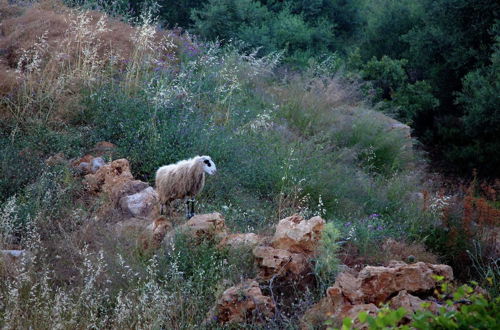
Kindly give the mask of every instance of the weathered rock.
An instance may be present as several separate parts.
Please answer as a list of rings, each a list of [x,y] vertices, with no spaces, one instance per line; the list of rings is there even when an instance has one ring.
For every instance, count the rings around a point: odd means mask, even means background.
[[[391,296],[400,291],[405,290],[411,293],[425,292],[434,289],[436,285],[435,275],[443,276],[445,280],[450,281],[453,279],[453,273],[451,267],[446,265],[437,265],[420,262],[414,264],[396,263],[387,267],[381,267],[367,266],[358,274],[359,287],[355,290],[343,290],[344,295],[346,295],[351,302],[355,303],[359,302],[374,303],[378,304],[385,301]]]
[[[114,186],[108,186],[110,190],[108,191],[109,193],[110,199],[114,207],[119,207],[124,197],[132,196],[141,192],[148,188],[149,186],[148,184],[139,180],[129,180],[125,177],[123,181],[117,180],[114,182]],[[123,209],[127,211],[127,209]]]
[[[450,281],[454,278],[451,267],[444,265],[438,265],[420,262],[413,264],[407,264],[403,262],[391,262],[388,267],[381,267],[367,266],[358,273],[351,270],[342,272],[337,276],[335,284],[327,290],[327,296],[307,312],[302,321],[303,327],[317,321],[321,316],[334,318],[338,321],[347,316],[352,318],[361,310],[377,311],[372,307],[389,302],[395,307],[406,307],[413,312],[425,301],[410,294],[411,293],[418,293],[419,295],[432,294],[437,285],[435,275],[443,276],[445,280]]]
[[[88,188],[92,192],[98,192],[102,191],[107,193],[111,193],[117,186],[120,186],[126,182],[133,180],[133,177],[131,173],[128,160],[124,159],[119,159],[103,166],[95,173],[86,175],[84,180]],[[139,190],[133,193],[140,191]]]
[[[81,162],[76,168],[79,174],[82,175],[89,174],[91,172],[90,168],[90,163],[86,162]]]
[[[315,251],[321,238],[321,232],[324,226],[325,222],[321,217],[317,216],[307,220],[298,215],[293,215],[293,216],[280,220],[276,228],[276,231],[272,241],[272,246],[277,249],[282,249],[294,253],[313,254]]]
[[[140,237],[139,240],[140,240],[139,244],[142,249],[145,250],[155,249],[159,248],[166,235],[173,227],[171,222],[164,216],[160,216],[155,219],[146,229]]]
[[[220,213],[215,212],[215,213],[195,215],[183,226],[193,237],[201,239],[221,239],[227,235],[227,229],[225,225],[225,221],[223,217]]]
[[[147,187],[141,191],[134,194],[124,196],[120,198],[119,203],[121,210],[126,214],[130,216],[138,217],[140,216],[145,217],[149,217],[153,212],[158,199],[158,196],[155,190],[151,187]],[[124,185],[128,185],[135,190],[135,189],[143,184],[147,185],[146,183],[138,181],[142,184],[129,185],[135,181],[129,181]]]
[[[93,158],[90,164],[90,171],[91,173],[95,173],[101,168],[105,165],[105,163],[104,159],[100,157]]]
[[[153,233],[152,237],[153,239],[153,243],[155,247],[159,247],[161,242],[162,242],[167,232],[171,230],[172,228],[172,224],[168,219],[163,216],[159,216],[161,217],[156,218],[153,223]]]
[[[241,234],[231,234],[223,238],[218,246],[227,246],[232,248],[249,247],[253,247],[261,243],[264,238],[254,233],[243,233]]]
[[[215,321],[222,324],[229,323],[258,323],[274,317],[275,306],[271,298],[263,295],[259,286],[255,280],[245,280],[245,281],[224,291],[222,295],[217,302],[209,317],[209,321]]]
[[[307,257],[305,255],[301,254],[292,253],[286,250],[263,246],[257,246],[253,251],[259,270],[258,278],[261,280],[269,280],[276,276],[288,280],[294,280],[298,279],[310,270],[310,264]]]
[[[431,304],[430,305],[429,309],[434,312],[437,312],[439,306],[434,302],[425,301],[417,297],[410,294],[405,290],[402,290],[394,297],[389,301],[389,306],[393,309],[397,309],[403,307],[410,315],[419,310],[423,310],[422,304],[425,303]]]

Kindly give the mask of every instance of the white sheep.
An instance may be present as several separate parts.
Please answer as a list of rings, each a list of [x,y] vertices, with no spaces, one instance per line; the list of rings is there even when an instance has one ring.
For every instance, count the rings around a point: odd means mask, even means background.
[[[194,202],[193,198],[203,189],[205,182],[205,172],[212,176],[216,171],[216,167],[210,156],[196,156],[196,157],[161,167],[157,170],[155,179],[156,189],[158,193],[160,202],[160,214],[164,214],[164,208],[169,207],[171,202],[177,199],[186,199],[186,216],[189,220],[194,214]]]

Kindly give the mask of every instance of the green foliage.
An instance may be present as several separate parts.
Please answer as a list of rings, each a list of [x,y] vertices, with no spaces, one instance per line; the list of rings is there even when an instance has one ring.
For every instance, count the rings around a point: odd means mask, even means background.
[[[361,46],[361,50],[364,58],[368,59],[372,57],[380,58],[384,56],[399,59],[404,56],[404,52],[408,49],[408,44],[400,38],[407,33],[411,29],[421,23],[423,13],[422,2],[420,1],[405,0],[401,1],[393,0],[384,0],[380,1],[365,1],[364,6],[360,6],[361,10],[366,18],[366,23],[363,27],[363,38],[360,42]]]
[[[393,101],[390,106],[395,107],[395,109],[389,111],[394,111],[397,119],[409,124],[413,124],[413,122],[416,118],[420,118],[422,113],[429,113],[436,109],[439,105],[439,101],[433,94],[431,85],[426,81],[418,81],[413,84],[407,84],[397,90],[393,96]]]
[[[407,80],[407,76],[405,70],[405,66],[407,65],[408,61],[404,59],[400,60],[396,60],[392,59],[387,56],[383,56],[380,60],[373,58],[365,64],[361,73],[363,78],[372,82],[380,99],[392,99],[395,91],[403,87]]]
[[[285,6],[279,11],[275,13],[259,2],[254,0],[237,1],[233,0],[210,0],[201,8],[192,12],[195,32],[206,39],[220,39],[226,42],[233,40],[242,40],[247,49],[259,49],[259,54],[264,55],[277,51],[284,50],[288,61],[292,63],[304,65],[314,52],[325,52],[333,37],[333,25],[324,19],[316,21],[314,25],[304,20],[303,14],[292,12],[290,6]]]
[[[330,222],[324,226],[320,245],[318,249],[318,255],[315,261],[315,267],[314,272],[320,284],[320,291],[323,292],[332,284],[338,271],[339,261],[337,257],[338,241],[340,237],[340,233],[338,229],[336,229],[334,223]]]
[[[2,125],[2,130],[0,133],[0,202],[5,200],[12,195],[21,191],[27,185],[36,181],[46,168],[44,160],[55,153],[62,152],[68,157],[72,157],[81,154],[84,146],[88,146],[90,141],[82,140],[83,130],[71,128],[55,129],[44,125],[36,124],[25,126],[18,126],[6,121]]]
[[[449,155],[461,163],[467,163],[468,167],[479,168],[483,174],[494,173],[500,166],[500,142],[497,140],[500,135],[500,109],[498,106],[500,103],[500,43],[498,40],[494,52],[491,58],[491,64],[482,68],[478,69],[467,74],[463,79],[463,86],[462,91],[458,93],[457,102],[463,109],[464,114],[461,120],[465,130],[464,134],[467,140],[466,145],[462,147],[454,149]]]

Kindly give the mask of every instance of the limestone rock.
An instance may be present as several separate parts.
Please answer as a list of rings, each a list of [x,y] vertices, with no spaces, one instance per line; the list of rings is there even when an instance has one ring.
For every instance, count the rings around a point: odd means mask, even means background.
[[[418,262],[414,264],[401,263],[390,265],[393,267],[381,267],[367,266],[359,273],[358,278],[360,286],[355,290],[344,290],[344,294],[354,303],[360,301],[360,295],[363,302],[379,303],[384,302],[392,295],[400,291],[405,290],[411,293],[425,292],[434,289],[436,285],[435,275],[444,276],[445,280],[449,281],[453,279],[453,273],[451,267],[446,265],[435,265],[422,262]]]
[[[338,321],[347,316],[352,318],[361,310],[376,312],[376,306],[385,303],[389,303],[394,307],[404,307],[411,311],[416,311],[424,300],[412,295],[412,293],[419,294],[419,296],[432,295],[433,291],[437,286],[434,275],[443,276],[446,281],[451,281],[453,277],[452,268],[446,265],[439,265],[421,262],[410,264],[402,262],[392,262],[386,267],[367,266],[358,273],[351,270],[342,272],[337,276],[335,284],[327,290],[327,296],[307,312],[302,321],[303,327],[321,319],[321,315],[334,318]]]
[[[310,270],[310,264],[307,257],[305,255],[301,254],[292,253],[286,250],[263,246],[257,246],[253,251],[259,270],[258,278],[261,280],[269,280],[275,276],[289,280],[294,280],[299,278]]]
[[[105,165],[105,163],[104,159],[100,157],[93,158],[90,164],[90,171],[91,173],[95,173],[101,168]]]
[[[158,196],[155,190],[151,187],[147,187],[141,191],[133,194],[127,195],[127,193],[124,194],[122,188],[122,196],[119,200],[119,204],[122,211],[126,214],[130,216],[139,217],[147,217],[151,215],[154,210],[156,204],[158,199]],[[130,189],[136,190],[145,185],[147,186],[147,184],[143,182],[139,181],[141,183],[135,183],[134,185],[130,185],[130,183],[134,183],[136,180],[130,181],[125,184],[129,186],[129,190]]]
[[[430,310],[434,312],[438,312],[438,305],[434,302],[425,301],[417,297],[410,294],[405,290],[402,290],[394,297],[389,301],[389,306],[393,309],[397,309],[402,307],[411,314],[419,310],[423,310],[422,304],[426,302],[430,304]]]
[[[216,212],[215,213],[195,215],[183,226],[193,237],[203,239],[221,239],[227,235],[227,229],[225,225],[225,221],[223,217],[220,213]]]
[[[224,291],[221,297],[220,297],[211,313],[211,321],[215,321],[222,324],[229,323],[259,323],[268,319],[272,318],[274,314],[275,306],[270,297],[264,296],[258,284],[255,280],[245,280],[243,282]]]
[[[88,188],[92,192],[98,192],[102,191],[108,193],[112,192],[112,190],[128,181],[134,180],[131,173],[128,160],[124,159],[119,159],[105,165],[98,169],[96,173],[92,174],[85,175],[85,182]],[[92,161],[90,159],[89,163]]]
[[[277,226],[272,242],[272,246],[277,249],[282,249],[294,253],[313,254],[315,251],[321,237],[321,232],[324,226],[325,222],[321,217],[317,216],[307,220],[298,215],[293,215],[293,216],[280,220]]]
[[[76,168],[79,174],[83,174],[83,175],[91,173],[91,168],[90,163],[86,162],[81,162]]]
[[[172,223],[164,216],[158,217],[148,226],[139,239],[140,239],[139,246],[144,250],[156,249],[159,248],[167,233],[172,230]]]

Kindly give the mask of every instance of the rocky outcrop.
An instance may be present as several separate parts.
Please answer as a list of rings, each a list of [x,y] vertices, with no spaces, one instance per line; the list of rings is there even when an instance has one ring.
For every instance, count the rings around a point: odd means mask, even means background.
[[[319,241],[321,238],[321,232],[324,226],[325,222],[321,217],[317,216],[307,220],[298,215],[293,215],[293,216],[280,220],[277,226],[272,242],[272,246],[277,249],[281,249],[286,250],[292,253],[301,253],[310,255],[315,252]]]
[[[335,284],[327,290],[327,296],[304,315],[303,324],[313,324],[321,316],[328,316],[339,321],[346,317],[354,317],[362,310],[376,312],[377,307],[384,303],[390,303],[396,306],[405,306],[414,311],[422,300],[413,295],[418,294],[419,297],[432,295],[437,286],[436,276],[441,276],[447,281],[451,281],[453,277],[452,268],[446,265],[438,265],[420,262],[413,264],[407,264],[403,262],[393,262],[387,267],[367,266],[358,273],[351,270],[344,271],[337,276]]]
[[[310,264],[307,257],[304,254],[292,253],[286,250],[273,248],[271,247],[259,246],[252,250],[259,268],[258,279],[262,281],[266,281],[271,280],[274,276],[286,281],[293,281],[298,280],[302,276],[309,272],[310,268]]]
[[[102,167],[94,174],[89,174],[85,176],[84,181],[89,191],[94,192],[100,192],[111,193],[114,191],[119,193],[119,190],[123,190],[126,183],[133,180],[128,160],[124,159],[118,159]],[[119,198],[115,198],[114,200],[119,200]]]
[[[423,300],[416,296],[409,294],[406,290],[402,290],[394,297],[389,301],[389,306],[393,309],[397,309],[401,307],[405,309],[409,314],[413,314],[415,312],[419,310],[423,310],[422,304],[425,303],[429,304],[429,309],[434,312],[438,312],[438,305],[433,301],[427,301]]]
[[[157,202],[157,192],[145,182],[138,180],[134,180],[130,170],[129,162],[125,159],[119,159],[103,165],[102,158],[93,158],[90,162],[91,169],[97,168],[96,172],[85,175],[84,182],[88,191],[95,194],[102,192],[107,194],[110,200],[110,205],[108,205],[108,211],[118,211],[122,216],[129,217],[153,217]],[[79,166],[87,162],[82,162]]]
[[[274,235],[271,241],[271,246],[257,246],[253,251],[259,270],[258,279],[265,281],[269,280],[274,277],[278,277],[285,281],[295,281],[304,277],[305,274],[310,272],[311,268],[310,258],[314,255],[321,239],[321,232],[324,226],[325,221],[320,217],[316,217],[306,220],[302,217],[298,215],[293,216],[280,220],[278,224]]]
[[[195,215],[184,225],[180,227],[188,231],[191,236],[197,239],[216,239],[220,240],[224,238],[227,234],[227,229],[225,225],[225,221],[223,217],[220,213],[216,212],[215,213]]]
[[[217,322],[222,324],[231,323],[260,323],[266,321],[274,316],[275,306],[271,298],[263,295],[258,283],[254,280],[246,280],[241,283],[225,290],[210,313],[207,322]]]
[[[150,217],[155,208],[155,206],[158,202],[158,196],[156,191],[152,187],[148,187],[136,193],[124,196],[119,199],[119,205],[121,210],[126,214],[130,216],[139,217]]]

